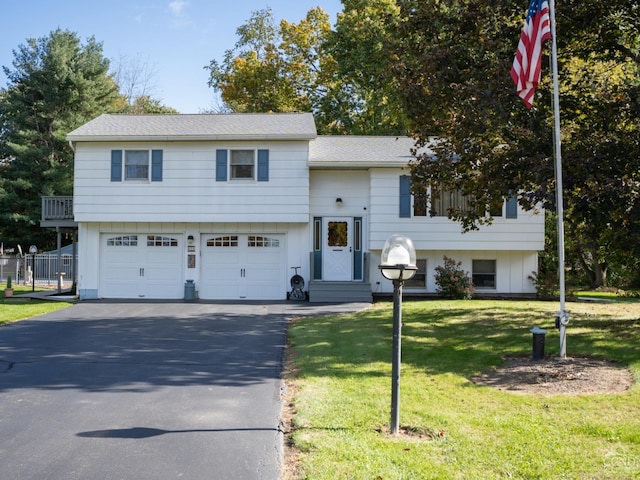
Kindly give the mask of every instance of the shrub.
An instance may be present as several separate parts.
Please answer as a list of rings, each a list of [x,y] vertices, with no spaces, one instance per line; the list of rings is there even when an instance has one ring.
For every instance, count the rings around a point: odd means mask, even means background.
[[[552,300],[557,298],[559,294],[559,281],[557,273],[552,271],[548,272],[534,272],[528,277],[536,287],[537,295],[538,298],[544,300]]]
[[[446,256],[443,257],[444,265],[435,267],[435,280],[439,294],[445,298],[460,299],[472,299],[474,288],[468,273],[461,268],[461,262],[457,262],[453,259]]]
[[[13,288],[12,287],[12,277],[9,275],[7,278],[7,284],[6,288],[9,289]]]

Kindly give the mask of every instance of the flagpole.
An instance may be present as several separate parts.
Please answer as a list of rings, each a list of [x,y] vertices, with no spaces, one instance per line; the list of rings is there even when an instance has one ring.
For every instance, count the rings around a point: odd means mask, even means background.
[[[554,138],[555,142],[554,146],[556,181],[557,225],[558,255],[559,288],[560,300],[560,309],[557,315],[559,331],[560,331],[560,351],[559,355],[562,359],[566,358],[566,327],[569,322],[569,315],[565,308],[565,262],[564,255],[565,251],[564,238],[564,216],[562,170],[561,142],[559,97],[556,32],[555,9],[555,0],[549,0],[550,26],[551,30],[552,50],[553,103],[554,109]]]

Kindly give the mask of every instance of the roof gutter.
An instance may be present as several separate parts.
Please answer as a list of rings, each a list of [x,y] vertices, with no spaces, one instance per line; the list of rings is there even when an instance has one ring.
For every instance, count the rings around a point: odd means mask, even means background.
[[[315,139],[317,135],[302,134],[276,135],[266,134],[246,135],[242,136],[234,135],[208,135],[142,135],[138,136],[126,135],[79,135],[67,136],[68,142],[136,142],[140,141],[151,142],[203,141],[287,141],[294,140],[309,141]]]

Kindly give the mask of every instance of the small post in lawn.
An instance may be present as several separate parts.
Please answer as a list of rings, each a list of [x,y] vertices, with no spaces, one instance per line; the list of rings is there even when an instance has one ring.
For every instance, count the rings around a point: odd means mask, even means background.
[[[392,357],[392,380],[391,411],[390,434],[397,434],[399,427],[399,396],[401,353],[402,302],[402,288],[404,281],[412,278],[417,271],[415,249],[412,241],[407,237],[395,234],[388,238],[382,252],[379,268],[383,276],[393,282],[394,289],[393,296],[393,334]]]
[[[32,292],[36,291],[35,290],[35,271],[36,255],[38,250],[36,246],[37,245],[31,245],[29,249],[29,252],[32,256]]]

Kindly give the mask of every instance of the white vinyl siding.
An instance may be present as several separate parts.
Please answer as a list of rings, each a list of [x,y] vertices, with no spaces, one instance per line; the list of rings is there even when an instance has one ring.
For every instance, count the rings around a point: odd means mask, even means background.
[[[370,240],[369,249],[374,250],[381,250],[386,240],[390,235],[400,232],[412,239],[417,250],[458,250],[481,251],[491,250],[536,252],[544,249],[544,213],[540,211],[530,211],[518,210],[517,219],[508,219],[504,217],[496,217],[491,225],[481,226],[478,230],[463,233],[460,224],[445,217],[430,217],[400,218],[398,213],[400,206],[399,177],[406,174],[406,169],[374,168],[369,170],[370,176],[370,201],[369,216]]]
[[[369,175],[367,171],[331,170],[311,170],[310,175],[310,195],[311,211],[314,216],[360,216],[368,211],[370,190],[369,189]],[[343,201],[340,203],[335,202],[339,197]]]
[[[495,288],[490,287],[477,289],[478,294],[484,290],[493,291],[505,294],[535,294],[537,290],[529,278],[533,271],[537,271],[538,265],[538,251],[499,251],[489,250],[483,252],[445,249],[447,250],[425,251],[420,250],[416,252],[418,258],[426,261],[426,293],[436,293],[435,276],[435,267],[443,265],[443,256],[447,256],[461,263],[461,268],[471,276],[473,272],[473,260],[486,260],[495,264]],[[371,252],[369,275],[372,285],[381,282],[377,291],[388,293],[393,292],[393,284],[382,276],[377,267],[380,262],[380,251]]]
[[[163,163],[162,182],[111,182],[111,149],[122,149],[122,144],[108,143],[79,143],[76,147],[74,194],[74,214],[78,222],[266,222],[306,223],[309,219],[309,174],[307,165],[308,141],[274,142],[183,142],[148,144],[138,142],[127,145],[126,150],[163,149]],[[216,181],[216,149],[269,151],[268,180],[252,182]]]

